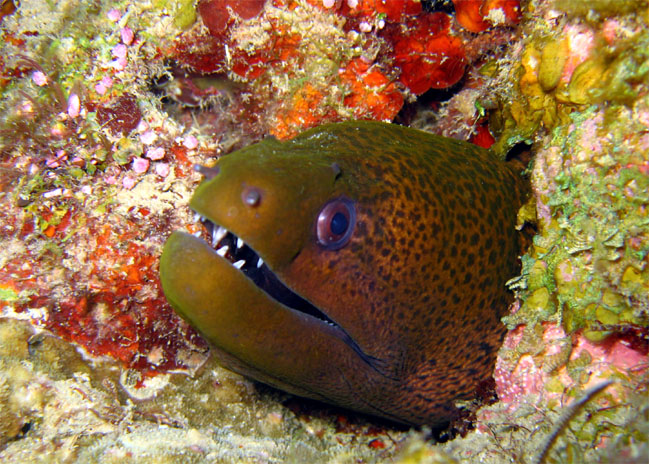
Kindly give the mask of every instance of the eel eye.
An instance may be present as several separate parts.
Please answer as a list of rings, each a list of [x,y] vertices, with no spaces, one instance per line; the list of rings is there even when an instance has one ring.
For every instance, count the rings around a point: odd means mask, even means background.
[[[335,199],[326,204],[320,212],[318,216],[316,228],[318,243],[327,250],[337,250],[345,246],[351,237],[354,229],[356,216],[354,205],[349,199]]]

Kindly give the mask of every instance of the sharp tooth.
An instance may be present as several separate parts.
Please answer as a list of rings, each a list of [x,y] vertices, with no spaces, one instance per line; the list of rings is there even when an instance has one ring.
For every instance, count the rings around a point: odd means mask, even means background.
[[[245,260],[239,260],[233,263],[233,264],[237,269],[241,269],[245,263]]]
[[[194,213],[194,214],[193,218],[194,222],[198,222],[201,218],[201,215],[198,213]]]
[[[241,238],[237,238],[237,249],[239,249],[243,247],[244,243],[244,242]]]
[[[216,251],[219,256],[224,257],[228,251],[228,246],[223,246]]]
[[[220,226],[216,226],[213,228],[212,237],[212,245],[215,246],[224,238],[227,233],[227,231],[224,227]]]
[[[198,232],[194,232],[193,235],[198,238],[200,238],[202,234],[200,231],[196,231]]]
[[[260,268],[264,263],[262,259],[263,258],[259,258],[257,264],[257,268]]]

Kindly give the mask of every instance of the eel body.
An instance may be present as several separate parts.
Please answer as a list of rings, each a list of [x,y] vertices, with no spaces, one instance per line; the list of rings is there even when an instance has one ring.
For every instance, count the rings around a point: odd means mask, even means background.
[[[232,370],[286,391],[406,424],[439,425],[454,417],[456,401],[472,397],[478,384],[490,376],[505,329],[500,320],[511,300],[504,283],[517,273],[521,240],[515,228],[517,212],[529,191],[518,171],[486,150],[467,143],[387,123],[357,121],[320,126],[284,143],[270,139],[220,158],[214,168],[202,168],[206,176],[190,202],[209,232],[208,241],[183,232],[173,232],[164,247],[160,268],[163,290],[172,307],[208,340],[221,363]]]

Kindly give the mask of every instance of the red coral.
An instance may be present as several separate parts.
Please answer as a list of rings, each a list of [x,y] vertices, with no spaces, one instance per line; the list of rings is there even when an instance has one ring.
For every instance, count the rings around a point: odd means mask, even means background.
[[[265,4],[265,0],[251,0],[242,2],[234,0],[201,0],[197,6],[197,11],[203,23],[209,29],[209,34],[203,34],[198,29],[193,29],[177,37],[170,49],[162,50],[162,54],[171,56],[181,64],[192,68],[199,73],[208,74],[222,72],[226,69],[226,47],[230,45],[230,33],[237,17],[245,20],[253,18],[260,14]],[[240,75],[249,79],[256,79],[263,71],[264,65],[267,60],[265,54],[255,53],[249,55],[240,50],[235,50],[233,71]],[[254,69],[248,70],[251,65]]]
[[[117,98],[110,107],[102,106],[97,109],[97,119],[100,124],[109,128],[114,135],[127,135],[139,125],[142,115],[134,95],[126,93]]]
[[[187,353],[207,351],[207,345],[190,327],[176,316],[162,294],[157,273],[159,235],[166,232],[165,213],[154,213],[143,207],[133,207],[126,216],[109,213],[102,215],[89,214],[70,204],[65,214],[58,220],[49,207],[39,208],[38,217],[50,223],[42,232],[48,242],[57,245],[63,256],[51,256],[49,252],[34,252],[27,249],[7,262],[0,276],[0,288],[7,289],[20,296],[19,301],[11,303],[0,300],[0,310],[10,304],[16,312],[24,312],[37,323],[58,335],[83,347],[87,352],[96,356],[108,356],[120,361],[125,366],[147,372],[184,368],[189,366],[184,357]],[[0,229],[0,240],[13,237],[34,240],[36,231],[34,217],[6,207],[0,211],[0,218],[3,224],[12,224],[12,228]],[[81,249],[84,256],[74,270],[57,267],[67,275],[41,272],[55,260],[80,258],[65,250],[68,243],[87,244],[73,248],[77,254]]]
[[[419,95],[432,88],[439,89],[452,86],[463,77],[467,60],[462,39],[454,35],[451,29],[451,17],[443,12],[425,13],[419,0],[396,0],[388,2],[381,0],[335,1],[328,9],[321,0],[310,0],[309,3],[328,13],[347,17],[343,32],[363,30],[363,48],[370,50],[375,49],[380,51],[372,62],[357,50],[328,50],[326,59],[339,65],[330,67],[331,75],[316,74],[316,79],[305,78],[305,70],[313,68],[308,54],[314,51],[302,45],[305,39],[299,31],[286,22],[285,16],[269,15],[262,20],[268,37],[253,47],[240,45],[231,34],[246,26],[234,22],[224,11],[235,7],[226,1],[202,0],[197,9],[211,32],[201,38],[200,28],[191,29],[175,42],[174,49],[167,54],[203,73],[233,72],[245,80],[246,103],[254,113],[249,119],[279,138],[289,138],[308,127],[345,118],[351,113],[356,118],[392,120],[402,107],[405,95],[411,93]],[[272,0],[274,7],[296,12],[299,18],[305,11],[303,6],[292,0]],[[278,86],[277,75],[286,76],[286,86]],[[342,102],[338,97],[342,88],[345,93]],[[242,107],[235,96],[235,107]],[[499,2],[488,0],[492,6]]]
[[[270,133],[275,137],[279,139],[288,139],[293,137],[303,130],[320,124],[323,120],[322,107],[321,102],[323,98],[323,94],[310,83],[306,82],[304,86],[297,91],[276,113],[275,120],[270,129]]]
[[[351,2],[346,0],[336,0],[333,5],[329,7],[325,6],[323,0],[307,0],[308,3],[324,11],[336,12],[341,15],[350,18],[372,19],[378,16],[385,16],[389,21],[398,22],[405,20],[407,16],[418,14],[422,12],[422,8],[420,0],[359,0],[355,2]],[[275,0],[274,5],[283,6],[288,2],[279,0]]]
[[[61,239],[65,236],[65,232],[67,228],[70,224],[72,213],[72,209],[70,209],[62,216],[60,220],[56,221],[58,223],[48,225],[42,233],[49,238],[53,238],[56,234]],[[53,217],[52,213],[48,210],[44,210],[41,214],[42,219],[48,222],[52,221]]]
[[[409,16],[416,15],[422,12],[421,2],[418,0],[393,0],[389,1],[381,0],[358,0],[356,6],[350,7],[348,1],[343,1],[340,8],[340,13],[345,16],[350,17],[359,16],[365,18],[372,18],[378,15],[385,15],[388,20],[394,22],[401,22],[407,19]]]
[[[403,106],[403,97],[395,85],[374,65],[369,64],[360,58],[351,61],[344,70],[341,70],[340,75],[341,80],[349,85],[351,92],[344,99],[345,106],[354,109],[354,118],[361,119],[392,120]]]
[[[1,3],[0,8],[0,23],[1,23],[5,16],[9,16],[15,12],[17,8],[17,3],[13,0],[6,0]]]
[[[368,444],[369,447],[375,449],[384,449],[386,446],[383,440],[377,438],[370,441]]]
[[[495,143],[495,139],[490,132],[487,124],[482,124],[476,127],[476,133],[472,135],[469,141],[474,144],[484,148],[489,148]]]
[[[189,33],[179,36],[168,50],[162,50],[162,53],[171,57],[181,65],[188,67],[200,73],[209,74],[222,71],[225,58],[225,50],[221,40],[208,36],[197,35],[191,30]]]
[[[189,158],[187,155],[187,148],[179,143],[175,143],[168,149],[173,156],[176,171],[179,176],[185,176],[189,172],[193,171],[193,167],[194,163]]]
[[[368,63],[360,58],[355,58],[344,69],[339,70],[339,77],[343,84],[347,86],[349,92],[344,99],[343,105],[352,110],[354,118],[359,119],[392,120],[401,108],[403,104],[403,97],[394,82],[387,78],[377,65]],[[287,139],[297,135],[300,131],[323,123],[342,119],[339,114],[322,103],[324,96],[323,92],[307,81],[276,113],[275,120],[269,132],[278,139]]]
[[[88,282],[85,291],[59,302],[53,301],[46,324],[47,328],[69,340],[83,346],[89,353],[99,356],[109,356],[122,362],[129,367],[146,370],[151,368],[165,370],[181,367],[176,355],[180,348],[189,345],[207,348],[195,332],[188,330],[185,324],[180,322],[166,302],[162,294],[157,274],[157,257],[149,248],[134,241],[138,236],[134,229],[118,234],[109,226],[103,225],[96,229],[91,225],[91,235],[96,236],[96,245],[91,261],[94,268],[91,274],[97,278]],[[153,367],[147,355],[154,350],[162,352]],[[133,212],[133,218],[144,218],[150,216],[148,211]],[[150,295],[144,299],[137,295]],[[138,228],[136,224],[132,222],[131,227]],[[125,246],[117,246],[121,242]]]
[[[217,37],[224,34],[228,26],[234,22],[235,18],[233,14],[243,19],[250,19],[255,17],[260,13],[264,6],[266,0],[247,0],[243,1],[237,0],[201,0],[198,4],[197,9],[204,23],[208,28],[213,36]]]
[[[491,27],[493,23],[491,14],[495,17],[499,16],[503,24],[516,24],[520,19],[520,0],[452,0],[455,7],[457,21],[466,29],[472,32],[481,32]]]
[[[394,49],[394,64],[401,69],[400,81],[414,93],[419,95],[432,88],[446,88],[458,82],[464,74],[464,69],[466,64],[464,50],[462,41],[450,33],[450,17],[443,13],[434,13],[418,17],[409,21],[405,30],[399,26],[392,26],[388,32],[388,37],[392,40]]]

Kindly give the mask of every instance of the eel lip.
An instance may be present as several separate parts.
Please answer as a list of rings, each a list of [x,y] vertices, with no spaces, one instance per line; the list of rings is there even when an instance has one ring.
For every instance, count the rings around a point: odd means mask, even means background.
[[[286,286],[269,267],[253,248],[248,245],[244,240],[222,226],[215,223],[209,219],[196,213],[194,219],[203,225],[204,235],[199,232],[194,236],[202,238],[209,244],[216,254],[228,262],[254,283],[257,287],[263,291],[273,300],[293,310],[309,315],[330,326],[341,331],[341,338],[349,338],[339,326],[318,308]]]

